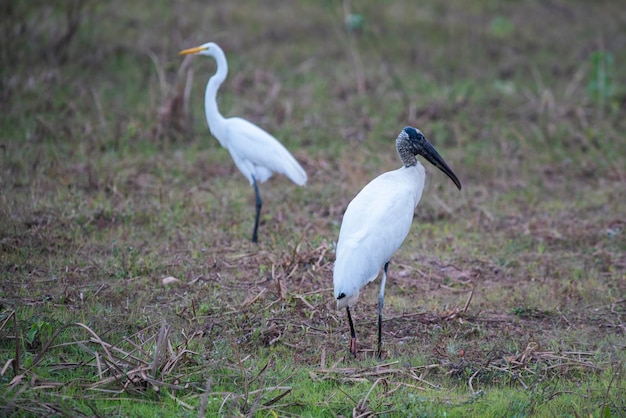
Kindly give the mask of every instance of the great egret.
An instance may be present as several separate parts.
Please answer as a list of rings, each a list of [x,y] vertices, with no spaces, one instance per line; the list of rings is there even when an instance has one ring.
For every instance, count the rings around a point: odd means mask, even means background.
[[[378,301],[378,357],[381,357],[382,335],[382,310],[384,303],[384,291],[390,259],[404,241],[410,229],[415,209],[420,201],[425,181],[425,170],[415,156],[421,155],[448,176],[460,190],[461,184],[456,176],[444,160],[418,129],[407,126],[400,133],[396,140],[397,151],[403,164],[402,168],[382,174],[366,185],[349,204],[344,215],[337,244],[333,276],[335,296],[338,310],[345,306],[351,334],[350,350],[356,357],[356,335],[349,308],[356,303],[360,289],[378,276],[379,272],[383,270]]]
[[[270,178],[274,171],[285,175],[297,185],[302,186],[306,184],[307,174],[300,165],[284,146],[274,137],[259,127],[244,119],[236,117],[224,118],[218,109],[216,97],[218,89],[226,78],[228,73],[227,61],[223,51],[216,43],[210,42],[197,47],[179,51],[180,55],[196,54],[209,56],[214,58],[217,64],[217,71],[208,81],[205,94],[205,110],[207,122],[211,133],[215,136],[222,146],[228,150],[233,160],[238,168],[254,188],[256,200],[256,211],[252,242],[258,242],[258,227],[262,201],[257,183],[261,183]]]

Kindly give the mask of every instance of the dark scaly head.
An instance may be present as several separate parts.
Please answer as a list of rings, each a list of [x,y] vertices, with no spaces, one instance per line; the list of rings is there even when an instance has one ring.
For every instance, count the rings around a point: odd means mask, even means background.
[[[432,144],[426,138],[419,129],[407,126],[399,134],[396,141],[396,145],[398,153],[404,165],[408,167],[417,164],[416,156],[420,155],[448,176],[461,191],[462,186],[456,175],[439,154]]]

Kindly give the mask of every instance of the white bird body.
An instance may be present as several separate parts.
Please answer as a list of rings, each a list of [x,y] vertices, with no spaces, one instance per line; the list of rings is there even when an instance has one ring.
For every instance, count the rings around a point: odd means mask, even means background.
[[[221,115],[217,103],[217,91],[228,75],[228,65],[224,52],[217,44],[210,42],[197,47],[181,51],[180,54],[197,54],[211,56],[217,61],[217,71],[208,81],[205,93],[205,110],[207,123],[211,132],[224,148],[228,150],[236,165],[254,188],[256,196],[256,214],[252,241],[256,243],[259,217],[262,202],[257,184],[264,182],[271,177],[273,172],[277,172],[286,176],[296,184],[302,186],[306,184],[307,178],[306,172],[284,146],[274,137],[259,127],[244,119],[237,117],[225,118]]]
[[[351,335],[350,350],[356,356],[356,335],[350,309],[357,301],[360,289],[373,280],[383,271],[378,299],[378,356],[381,357],[382,335],[382,310],[384,303],[384,291],[390,259],[402,244],[410,231],[415,209],[421,198],[425,182],[425,170],[415,156],[421,155],[441,170],[461,189],[461,185],[457,177],[434,148],[418,129],[405,127],[396,140],[396,147],[403,164],[402,168],[382,174],[366,185],[349,204],[344,215],[337,244],[336,257],[333,274],[334,294],[338,309],[346,308]]]
[[[216,129],[211,128],[211,132],[219,141],[222,146],[228,150],[237,167],[248,180],[252,186],[255,179],[262,184],[275,172],[285,175],[297,185],[302,186],[306,184],[307,176],[304,170],[284,146],[268,133],[259,127],[244,119],[237,117],[224,119],[224,123]]]
[[[413,210],[420,201],[425,180],[425,168],[418,162],[413,166],[400,168],[396,170],[384,173],[373,180],[362,189],[347,207],[341,227],[337,245],[333,279],[335,298],[339,309],[354,305],[358,297],[360,289],[369,282],[375,280],[385,265],[402,244],[409,232],[413,218]],[[343,298],[337,299],[341,293],[347,295]]]

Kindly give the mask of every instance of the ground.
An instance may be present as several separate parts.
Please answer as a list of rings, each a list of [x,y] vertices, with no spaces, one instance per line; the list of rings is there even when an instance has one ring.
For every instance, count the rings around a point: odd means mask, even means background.
[[[277,2],[232,1],[213,4],[195,1],[128,2],[79,0],[60,4],[7,2],[1,18],[0,119],[0,409],[6,416],[217,416],[626,416],[624,367],[626,358],[626,140],[626,72],[626,13],[620,2],[449,1]],[[429,179],[409,235],[390,263],[384,313],[382,359],[375,359],[378,280],[366,286],[353,310],[360,349],[355,359],[348,351],[349,332],[345,312],[336,310],[332,292],[334,249],[345,207],[373,177],[399,166],[394,139],[406,124],[420,128],[443,156],[464,184],[461,192],[441,173],[424,161]],[[276,175],[260,187],[264,201],[258,244],[249,243],[254,216],[254,191],[208,131],[203,114],[203,88],[216,66],[210,57],[178,57],[178,51],[209,41],[220,43],[228,57],[230,74],[217,95],[223,115],[245,117],[279,138],[310,175],[305,188]]]

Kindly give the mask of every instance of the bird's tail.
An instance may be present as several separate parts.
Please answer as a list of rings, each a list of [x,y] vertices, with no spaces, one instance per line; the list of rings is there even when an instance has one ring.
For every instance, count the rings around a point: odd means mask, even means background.
[[[341,298],[336,300],[337,304],[337,308],[338,310],[346,307],[350,307],[354,305],[358,299],[359,295],[359,291],[357,289],[356,293],[353,294],[349,296],[345,296]]]
[[[287,152],[287,155],[284,160],[285,163],[283,167],[282,173],[286,176],[293,182],[299,186],[304,186],[308,180],[306,172],[290,153]]]

